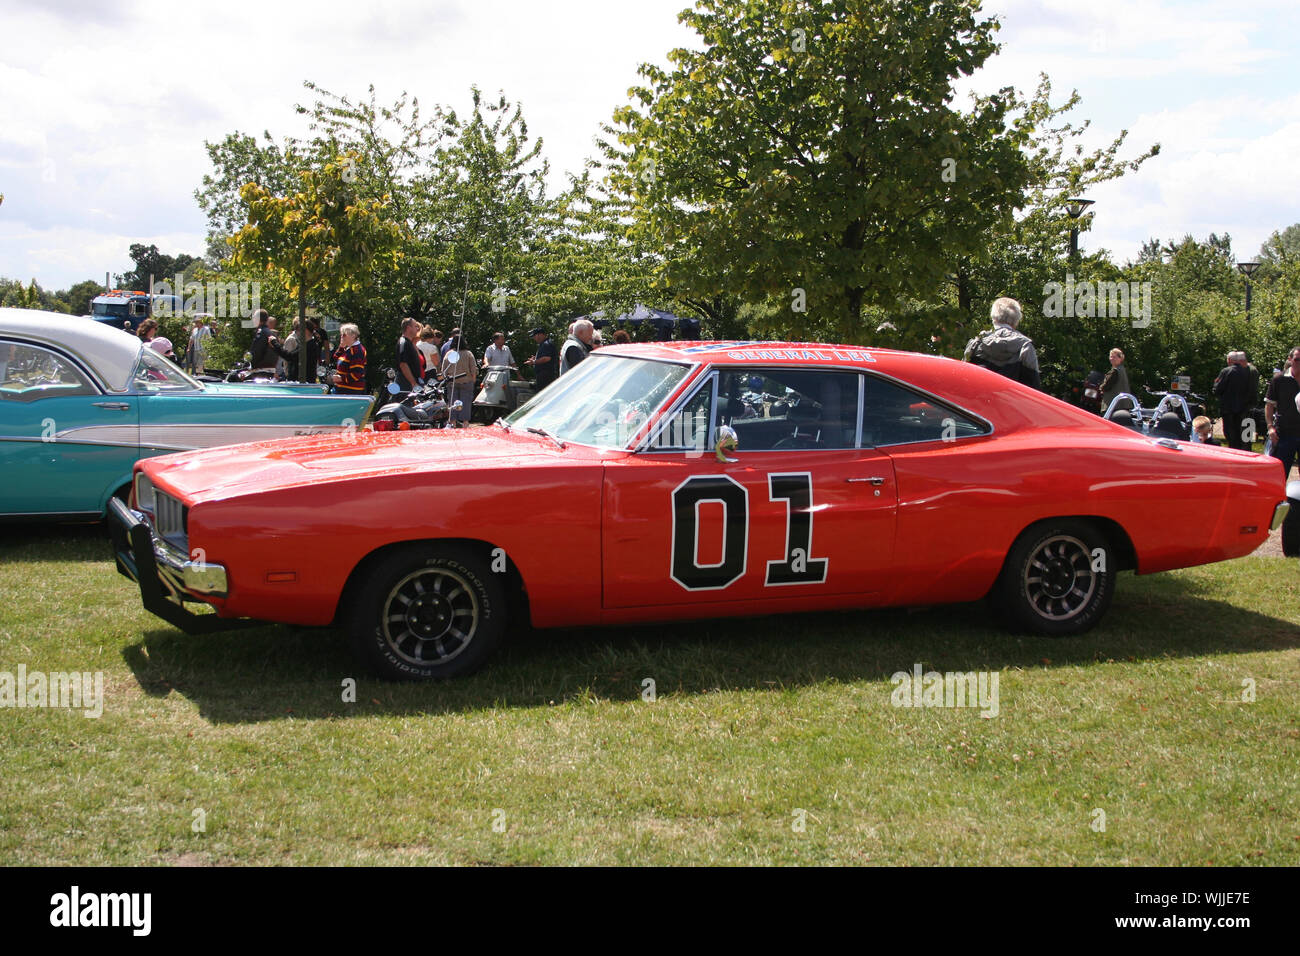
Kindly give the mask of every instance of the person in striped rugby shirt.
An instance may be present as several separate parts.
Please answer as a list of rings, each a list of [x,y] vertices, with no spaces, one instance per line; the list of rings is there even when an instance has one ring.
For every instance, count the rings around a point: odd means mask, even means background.
[[[334,384],[336,393],[359,393],[365,391],[365,376],[366,352],[359,340],[359,329],[355,324],[347,323],[340,326],[340,345],[334,354],[336,371],[331,380]]]

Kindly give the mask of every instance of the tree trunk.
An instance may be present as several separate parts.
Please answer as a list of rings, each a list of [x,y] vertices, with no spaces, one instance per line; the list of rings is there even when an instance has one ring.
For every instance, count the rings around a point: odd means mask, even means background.
[[[970,275],[963,270],[958,272],[956,281],[958,302],[959,309],[968,316],[970,316],[972,302],[971,301],[972,295],[970,283]]]
[[[862,306],[865,294],[865,286],[845,287],[846,304],[845,327],[848,337],[856,341],[861,341],[860,336],[861,330],[860,326]]]
[[[302,382],[309,382],[307,367],[308,359],[306,344],[307,337],[306,318],[306,275],[300,277],[298,301],[298,370],[297,381]]]

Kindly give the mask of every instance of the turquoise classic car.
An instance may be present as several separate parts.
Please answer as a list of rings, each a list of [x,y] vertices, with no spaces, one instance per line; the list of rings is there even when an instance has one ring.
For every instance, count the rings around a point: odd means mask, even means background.
[[[0,518],[97,518],[104,514],[111,496],[128,492],[134,463],[141,458],[187,450],[297,435],[340,432],[362,427],[370,411],[373,397],[314,394],[270,386],[199,383],[133,335],[86,318],[0,307]]]

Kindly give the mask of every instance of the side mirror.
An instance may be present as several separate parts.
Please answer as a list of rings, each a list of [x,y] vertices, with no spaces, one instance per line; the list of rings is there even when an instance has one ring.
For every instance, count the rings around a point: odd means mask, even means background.
[[[445,356],[446,361],[454,365],[459,363],[460,355],[459,351],[455,349],[450,349]]]
[[[389,381],[395,381],[396,377],[396,371],[390,368],[386,370],[386,375]]]
[[[395,381],[389,381],[391,382],[385,387],[389,394],[394,395],[399,394],[401,390]]]
[[[738,438],[733,428],[729,426],[720,426],[717,432],[717,441],[715,447],[715,452],[718,462],[733,463],[739,459],[727,457],[727,452],[734,452],[738,446]]]

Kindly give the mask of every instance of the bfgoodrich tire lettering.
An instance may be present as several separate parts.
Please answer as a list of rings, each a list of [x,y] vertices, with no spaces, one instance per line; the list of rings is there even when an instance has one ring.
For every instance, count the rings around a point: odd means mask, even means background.
[[[991,595],[994,606],[1013,627],[1048,636],[1059,637],[1081,634],[1092,628],[1103,616],[1113,596],[1115,577],[1115,555],[1105,534],[1086,522],[1062,519],[1037,524],[1023,532],[1009,552],[1004,567]]]
[[[424,680],[461,676],[479,669],[501,644],[506,624],[506,606],[502,575],[492,573],[484,561],[467,548],[410,546],[386,556],[365,577],[348,626],[354,646],[365,661],[381,676],[397,680]]]

